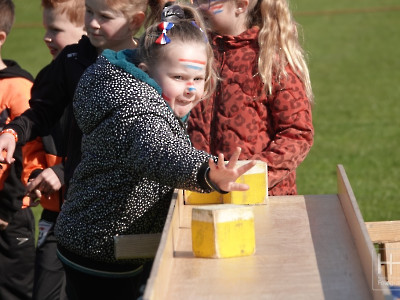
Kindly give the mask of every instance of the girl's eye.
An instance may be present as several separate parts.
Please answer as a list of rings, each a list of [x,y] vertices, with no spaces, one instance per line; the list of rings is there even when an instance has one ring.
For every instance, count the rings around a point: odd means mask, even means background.
[[[202,81],[205,79],[202,77],[198,77],[193,80],[197,81]]]
[[[174,78],[176,80],[182,80],[182,76],[178,75],[175,75]]]

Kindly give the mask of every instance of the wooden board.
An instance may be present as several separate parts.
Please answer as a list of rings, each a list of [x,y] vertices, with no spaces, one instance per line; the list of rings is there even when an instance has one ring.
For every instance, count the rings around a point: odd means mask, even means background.
[[[378,263],[381,267],[382,272],[389,283],[394,286],[400,286],[400,223],[399,219],[394,221],[388,221],[366,222],[366,226],[370,237],[373,243],[376,244],[378,251]]]
[[[291,298],[302,299],[392,299],[387,286],[374,286],[382,277],[377,273],[376,256],[360,213],[343,169],[339,165],[338,172],[338,195],[318,195],[269,197],[267,205],[258,205],[254,206],[256,238],[256,252],[253,256],[221,259],[194,258],[191,247],[190,217],[191,207],[183,204],[181,191],[177,192],[171,204],[171,209],[156,256],[155,261],[144,295],[144,300],[161,299],[271,299]]]

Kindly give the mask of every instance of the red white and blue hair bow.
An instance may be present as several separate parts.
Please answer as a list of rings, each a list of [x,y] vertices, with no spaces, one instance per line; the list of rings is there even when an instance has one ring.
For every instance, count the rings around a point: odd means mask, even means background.
[[[162,31],[161,35],[159,36],[155,42],[155,43],[163,45],[163,44],[167,44],[172,41],[168,38],[167,33],[174,25],[173,23],[167,22],[162,22],[158,25],[158,29]]]

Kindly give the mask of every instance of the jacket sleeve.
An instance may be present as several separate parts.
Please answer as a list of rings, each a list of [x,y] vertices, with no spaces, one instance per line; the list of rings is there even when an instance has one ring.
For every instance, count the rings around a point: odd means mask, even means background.
[[[49,135],[49,131],[60,118],[65,108],[73,97],[69,93],[69,87],[66,86],[71,79],[66,75],[67,71],[66,53],[62,52],[44,71],[39,74],[35,81],[32,89],[31,98],[29,102],[30,108],[5,127],[14,129],[18,135],[18,144],[23,145],[27,142],[32,140],[39,136]]]
[[[25,189],[21,181],[20,173],[22,168],[21,153],[21,147],[16,147],[15,154],[16,160],[14,164],[10,165],[2,164],[2,168],[0,171],[0,219],[9,222],[16,211],[18,211],[21,207],[22,201],[21,201],[25,191]],[[15,86],[11,88],[7,94],[8,98],[6,105],[9,108],[11,120],[26,110],[29,106],[28,101],[32,84],[28,79],[21,79],[19,80],[15,80]]]
[[[56,156],[47,154],[43,147],[42,139],[39,137],[34,140],[27,143],[23,148],[23,163],[22,182],[26,185],[30,179],[36,178],[44,169],[48,168],[52,168],[55,173],[59,179],[62,185],[64,185],[64,166],[62,162],[62,158]],[[43,208],[48,209],[48,203],[59,203],[59,193],[57,192],[51,195],[47,198],[44,196],[42,196],[41,201]]]
[[[311,104],[305,93],[302,82],[300,80],[291,69],[287,68],[288,74],[288,78],[274,84],[273,92],[268,101],[271,112],[273,131],[276,133],[273,139],[262,153],[254,156],[250,159],[260,159],[266,161],[268,165],[269,188],[273,187],[284,179],[291,172],[295,170],[306,157],[313,143],[314,131],[312,120]]]
[[[39,137],[34,140],[27,143],[23,148],[23,164],[22,181],[25,185],[28,183],[29,179],[37,177],[41,172],[43,170],[47,168],[47,165],[45,153],[40,137]]]

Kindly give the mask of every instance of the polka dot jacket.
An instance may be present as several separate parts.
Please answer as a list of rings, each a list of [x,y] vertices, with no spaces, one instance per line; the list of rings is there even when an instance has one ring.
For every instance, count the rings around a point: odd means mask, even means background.
[[[161,96],[161,89],[151,78],[132,63],[135,53],[133,49],[117,52],[105,50],[96,63],[87,69],[81,78],[76,91],[73,106],[77,122],[83,133],[82,144],[82,159],[73,176],[67,196],[56,225],[56,234],[60,246],[76,255],[97,261],[115,263],[113,237],[117,235],[155,233],[162,232],[174,187],[183,188],[201,192],[211,191],[203,181],[209,155],[192,147],[183,125],[175,116]]]

